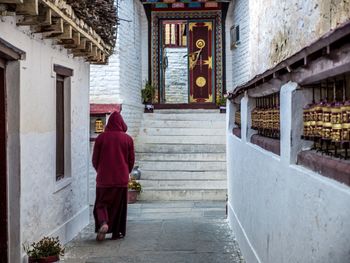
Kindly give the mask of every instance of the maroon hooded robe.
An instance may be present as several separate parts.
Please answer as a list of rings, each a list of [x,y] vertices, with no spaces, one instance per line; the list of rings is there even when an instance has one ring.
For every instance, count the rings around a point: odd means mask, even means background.
[[[94,208],[95,230],[97,232],[102,223],[108,223],[108,233],[113,233],[112,238],[117,238],[121,235],[125,236],[126,227],[127,205],[127,187],[130,173],[133,167],[135,158],[133,141],[131,137],[125,133],[127,130],[127,126],[123,120],[122,116],[117,112],[113,112],[110,116],[104,132],[97,137],[95,142],[92,161],[94,167],[97,172],[96,185],[96,199]]]

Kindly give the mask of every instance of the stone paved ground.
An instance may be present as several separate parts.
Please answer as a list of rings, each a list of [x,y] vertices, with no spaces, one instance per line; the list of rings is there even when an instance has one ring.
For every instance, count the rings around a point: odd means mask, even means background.
[[[66,246],[66,254],[63,262],[76,263],[144,263],[198,263],[219,263],[234,262],[244,263],[237,244],[227,222],[225,214],[225,202],[193,202],[177,201],[175,202],[139,202],[128,206],[128,214],[127,233],[125,239],[113,241],[108,239],[100,244],[96,242],[92,223],[81,232],[79,236]]]

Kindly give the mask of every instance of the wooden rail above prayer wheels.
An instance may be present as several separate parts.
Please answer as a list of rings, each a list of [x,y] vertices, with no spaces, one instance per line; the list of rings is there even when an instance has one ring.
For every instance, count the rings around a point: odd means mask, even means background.
[[[75,57],[84,57],[88,62],[96,64],[106,64],[108,58],[112,53],[112,47],[105,43],[92,27],[88,26],[84,20],[77,17],[72,7],[63,0],[0,0],[0,16],[16,15],[17,26],[30,26],[32,32],[42,34],[43,38],[49,38],[54,39],[55,44],[62,45]]]

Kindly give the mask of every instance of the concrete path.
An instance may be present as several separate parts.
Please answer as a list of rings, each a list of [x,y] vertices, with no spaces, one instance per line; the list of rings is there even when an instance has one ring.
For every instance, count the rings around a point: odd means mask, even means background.
[[[193,263],[218,263],[235,262],[244,263],[237,244],[226,220],[224,202],[190,201],[178,201],[174,202],[140,202],[128,206],[128,220],[126,237],[121,240],[107,240],[101,243],[97,243],[93,231],[93,222],[81,232],[79,236],[67,245],[65,258],[63,262],[76,263],[144,263]]]

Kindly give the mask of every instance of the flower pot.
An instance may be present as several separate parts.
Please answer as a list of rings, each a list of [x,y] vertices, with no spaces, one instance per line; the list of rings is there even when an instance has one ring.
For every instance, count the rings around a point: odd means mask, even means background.
[[[136,202],[137,200],[138,191],[134,190],[128,190],[128,204],[132,204]]]
[[[220,108],[220,113],[226,113],[226,107],[224,106],[220,106],[219,110]]]
[[[43,258],[38,259],[34,259],[30,257],[29,258],[28,263],[48,263],[59,262],[59,256],[55,255],[56,256],[50,256]]]

